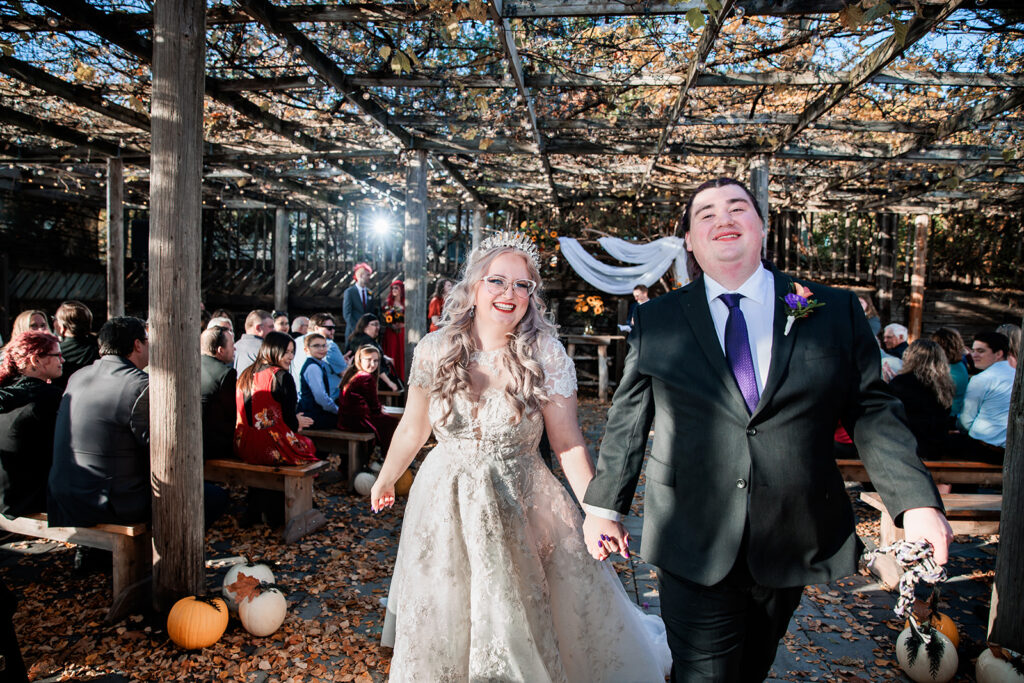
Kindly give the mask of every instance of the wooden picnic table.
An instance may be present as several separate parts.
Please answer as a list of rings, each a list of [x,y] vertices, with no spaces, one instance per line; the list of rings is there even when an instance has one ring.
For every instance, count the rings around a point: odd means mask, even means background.
[[[567,354],[576,362],[583,360],[597,360],[597,377],[598,397],[601,402],[607,401],[607,395],[610,384],[609,378],[607,349],[613,342],[625,340],[625,336],[621,335],[563,335],[567,343]],[[577,345],[588,346],[594,346],[596,350],[596,356],[576,356],[576,349]],[[580,381],[580,385],[591,384],[593,382]],[[583,375],[587,374],[578,370],[578,374]]]

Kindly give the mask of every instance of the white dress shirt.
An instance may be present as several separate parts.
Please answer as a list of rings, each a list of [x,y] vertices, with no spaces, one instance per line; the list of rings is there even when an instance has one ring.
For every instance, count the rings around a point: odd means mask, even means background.
[[[758,384],[759,395],[763,392],[770,367],[774,330],[775,294],[774,279],[770,271],[759,265],[757,270],[736,290],[729,290],[704,273],[705,290],[712,319],[721,349],[725,355],[725,328],[729,313],[728,306],[718,297],[722,294],[735,292],[743,295],[739,305],[746,322],[751,353]],[[583,504],[584,511],[612,521],[620,521],[625,517],[617,511]]]
[[[998,361],[970,379],[967,387],[962,410],[958,418],[961,426],[966,430],[971,438],[999,447],[1005,447],[1011,396],[1016,370],[1006,361]]]

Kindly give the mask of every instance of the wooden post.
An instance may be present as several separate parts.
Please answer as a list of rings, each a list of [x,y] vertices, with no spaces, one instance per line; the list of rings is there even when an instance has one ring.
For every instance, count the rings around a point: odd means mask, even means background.
[[[762,240],[762,258],[767,256],[767,231],[769,215],[769,157],[765,155],[759,155],[752,158],[749,165],[750,179],[750,189],[760,209],[761,214],[764,218],[765,231]]]
[[[472,248],[476,249],[479,245],[482,239],[482,233],[486,223],[486,208],[482,206],[475,206],[472,215]]]
[[[922,335],[923,319],[923,303],[927,263],[927,253],[930,222],[930,217],[922,214],[915,217],[915,235],[913,261],[913,269],[911,277],[911,291],[908,315],[908,341],[914,341]]]
[[[288,311],[288,288],[290,241],[289,219],[288,210],[279,206],[276,210],[276,219],[274,237],[274,309],[281,311]]]
[[[425,150],[410,151],[406,175],[406,200],[404,249],[406,300],[406,377],[410,368],[415,346],[427,332],[427,308],[428,286],[426,268],[427,190],[427,155]]]
[[[994,590],[998,593],[998,606],[993,600],[992,609],[996,613],[990,622],[989,641],[1019,652],[1024,652],[1024,621],[1021,617],[1024,612],[1024,573],[1020,569],[1024,562],[1024,373],[1019,365],[1016,373],[1009,414],[1007,438],[1003,464],[1003,486],[999,550],[997,558]]]
[[[123,176],[123,161],[119,158],[107,158],[107,246],[107,318],[123,316],[125,308],[124,279],[124,238],[123,195],[124,191]]]
[[[199,320],[202,152],[206,0],[183,0],[155,3],[152,103],[151,202],[149,317],[150,323],[150,431],[151,477],[153,489],[154,605],[162,613],[183,596],[205,592],[202,445],[201,441]]]
[[[875,274],[877,294],[878,309],[883,323],[887,324],[893,322],[892,316],[894,240],[893,235],[896,222],[894,213],[876,214],[878,257],[879,264]]]

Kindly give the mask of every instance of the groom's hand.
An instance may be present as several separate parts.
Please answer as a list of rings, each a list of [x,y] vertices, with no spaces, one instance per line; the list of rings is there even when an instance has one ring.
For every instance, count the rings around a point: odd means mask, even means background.
[[[903,515],[903,525],[905,538],[909,541],[915,541],[921,539],[927,540],[933,547],[934,553],[933,558],[938,565],[945,565],[948,559],[948,549],[953,537],[951,528],[945,516],[938,509],[930,507],[923,507],[906,510]]]
[[[591,514],[587,514],[583,526],[585,541],[588,550],[594,558],[602,561],[608,558],[611,553],[619,553],[626,558],[630,558],[629,544],[630,536],[625,530],[621,523],[610,520]]]

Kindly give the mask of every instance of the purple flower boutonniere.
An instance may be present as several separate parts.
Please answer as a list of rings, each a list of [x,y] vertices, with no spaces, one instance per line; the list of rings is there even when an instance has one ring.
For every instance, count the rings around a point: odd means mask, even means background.
[[[783,298],[788,310],[786,312],[787,317],[784,335],[788,336],[795,320],[801,318],[808,316],[814,309],[826,305],[821,302],[813,301],[813,292],[808,288],[798,283],[793,282],[791,287],[793,291]]]

